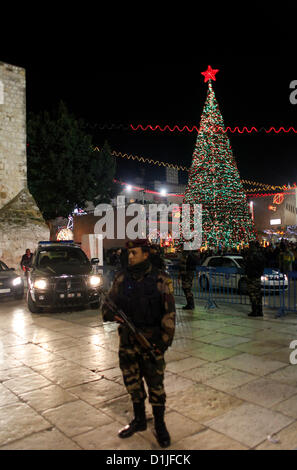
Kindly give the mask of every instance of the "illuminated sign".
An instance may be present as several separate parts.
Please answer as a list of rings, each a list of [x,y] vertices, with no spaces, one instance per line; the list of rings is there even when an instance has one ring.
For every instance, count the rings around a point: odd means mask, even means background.
[[[281,219],[270,219],[270,225],[281,225]]]
[[[279,193],[275,195],[273,199],[273,204],[278,204],[278,205],[283,203],[284,199],[284,195],[283,193]]]

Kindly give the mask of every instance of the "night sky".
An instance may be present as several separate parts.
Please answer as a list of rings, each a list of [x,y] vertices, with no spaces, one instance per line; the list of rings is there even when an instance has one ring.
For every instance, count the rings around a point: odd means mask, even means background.
[[[155,61],[117,59],[106,61],[99,56],[91,62],[82,62],[77,59],[57,64],[45,60],[29,59],[25,56],[3,54],[0,60],[25,67],[27,76],[27,112],[36,112],[53,107],[62,99],[73,114],[86,120],[90,125],[89,131],[93,136],[94,145],[101,146],[106,138],[113,150],[183,165],[190,166],[197,133],[160,131],[100,130],[98,126],[107,125],[151,124],[199,126],[200,119],[207,92],[207,86],[201,73],[210,65],[219,71],[213,86],[225,124],[232,127],[291,127],[297,128],[297,105],[290,104],[290,82],[297,79],[297,65],[295,60],[286,60],[280,56],[250,56],[246,57],[226,54],[220,60],[212,54],[197,55],[197,60],[167,60]],[[268,134],[262,131],[257,134],[234,134],[228,133],[240,173],[241,178],[276,185],[297,182],[296,158],[297,154],[297,134],[292,133]],[[118,174],[126,179],[140,173],[141,164],[124,162],[118,163]],[[152,166],[148,175],[160,180],[164,176],[163,172]]]

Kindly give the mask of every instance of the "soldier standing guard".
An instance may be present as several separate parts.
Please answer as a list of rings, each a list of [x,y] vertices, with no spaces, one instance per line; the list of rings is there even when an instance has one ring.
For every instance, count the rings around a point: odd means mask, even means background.
[[[127,316],[133,323],[155,347],[156,360],[155,364],[146,350],[142,348],[133,335],[122,322],[120,318],[110,311],[106,303],[103,303],[102,312],[104,321],[118,321],[120,342],[119,351],[119,361],[123,376],[124,383],[133,403],[134,417],[131,423],[119,431],[119,437],[124,438],[130,437],[136,432],[146,430],[145,400],[147,396],[144,385],[143,377],[148,387],[149,401],[152,406],[156,436],[160,447],[168,447],[170,443],[170,437],[164,421],[166,395],[164,388],[164,376],[165,366],[164,353],[171,344],[173,340],[175,329],[175,305],[172,282],[168,275],[162,271],[153,268],[149,259],[150,250],[147,240],[139,240],[127,242],[129,264],[126,270],[117,274],[110,291],[109,296],[113,301]]]
[[[262,303],[261,280],[261,276],[263,275],[265,264],[265,260],[260,248],[259,242],[255,241],[251,241],[244,261],[245,265],[245,272],[247,276],[248,292],[250,300],[252,307],[252,311],[247,315],[253,317],[262,317],[263,315]]]
[[[191,251],[183,251],[180,258],[179,267],[178,281],[182,283],[182,287],[187,303],[183,308],[185,310],[193,310],[195,307],[194,302],[194,298],[192,290],[194,275],[196,268],[197,258],[196,260],[195,254]]]

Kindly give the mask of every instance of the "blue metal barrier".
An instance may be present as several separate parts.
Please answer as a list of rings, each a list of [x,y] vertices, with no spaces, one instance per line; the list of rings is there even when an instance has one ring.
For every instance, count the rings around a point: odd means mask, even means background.
[[[217,268],[198,266],[194,276],[192,291],[195,299],[206,300],[206,308],[213,308],[217,306],[217,302],[248,305],[250,304],[247,287],[247,279],[242,269],[232,268]],[[278,317],[284,316],[286,311],[297,311],[297,272],[290,272],[287,276],[276,269],[266,268],[261,279],[261,285],[263,305],[270,308],[278,310]],[[182,284],[177,282],[177,271],[170,270],[170,274],[173,280],[175,295],[183,296]]]

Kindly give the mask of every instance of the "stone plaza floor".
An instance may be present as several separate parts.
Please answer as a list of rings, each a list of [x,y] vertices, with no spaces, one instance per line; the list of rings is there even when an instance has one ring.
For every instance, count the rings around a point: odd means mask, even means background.
[[[175,339],[165,358],[167,364],[165,384],[167,396],[166,423],[171,435],[171,449],[185,450],[236,449],[297,449],[297,365],[290,364],[290,343],[297,338],[297,314],[292,314],[276,319],[274,311],[264,311],[264,318],[248,318],[249,306],[223,305],[208,311],[202,302],[191,312],[182,310],[183,299],[177,298],[177,322]],[[153,424],[151,408],[147,400],[148,429],[124,440],[117,437],[117,430],[132,419],[132,406],[123,384],[118,362],[118,343],[117,324],[103,323],[99,311],[89,310],[34,315],[28,312],[25,302],[0,301],[0,450],[16,449],[71,450],[160,450],[153,433]]]

